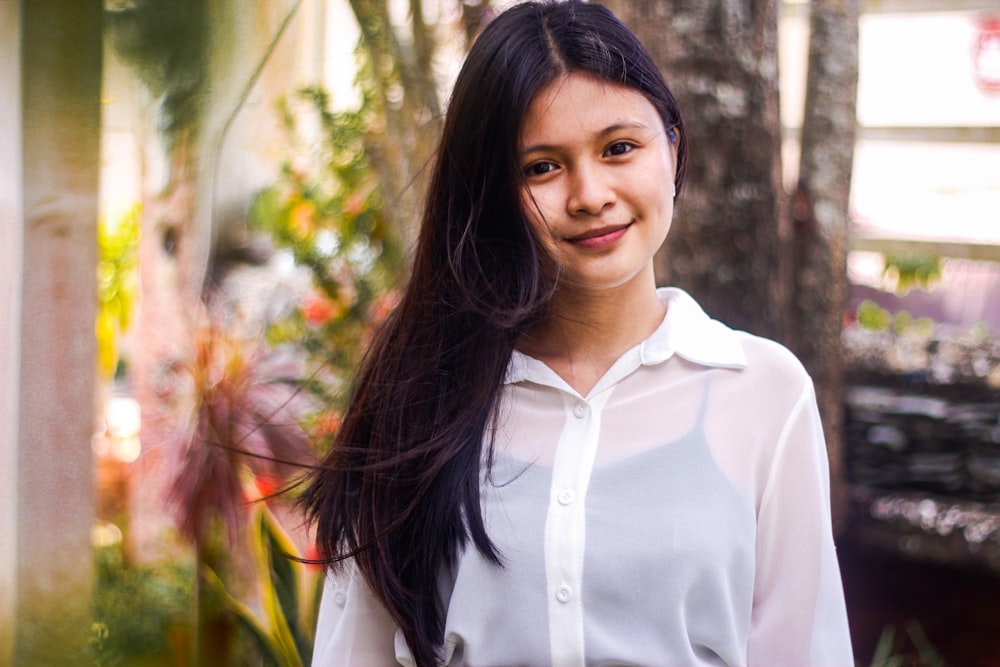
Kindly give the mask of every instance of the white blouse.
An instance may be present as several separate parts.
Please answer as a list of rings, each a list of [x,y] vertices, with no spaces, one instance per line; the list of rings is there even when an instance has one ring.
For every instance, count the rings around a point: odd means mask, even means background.
[[[812,383],[797,359],[777,343],[730,329],[712,319],[682,290],[670,288],[657,291],[668,310],[663,323],[647,340],[625,353],[586,396],[581,396],[542,362],[514,352],[503,394],[492,471],[483,480],[482,507],[488,532],[505,560],[502,568],[491,564],[470,546],[440,582],[446,609],[446,649],[449,666],[663,666],[847,667],[854,665],[830,519],[828,464]],[[413,663],[404,639],[357,571],[326,580],[317,629],[313,667],[362,667]]]

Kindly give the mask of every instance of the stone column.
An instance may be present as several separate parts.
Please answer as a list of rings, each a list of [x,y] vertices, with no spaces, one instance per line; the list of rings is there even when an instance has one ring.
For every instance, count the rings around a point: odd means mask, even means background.
[[[6,441],[3,449],[4,485],[0,582],[4,583],[0,612],[4,655],[0,659],[18,667],[51,667],[87,663],[92,565],[89,535],[93,514],[91,434],[94,426],[96,267],[96,232],[99,162],[102,19],[102,0],[34,0],[19,2],[0,1],[2,95],[0,217],[4,227],[0,279],[8,317],[2,325],[1,432]]]

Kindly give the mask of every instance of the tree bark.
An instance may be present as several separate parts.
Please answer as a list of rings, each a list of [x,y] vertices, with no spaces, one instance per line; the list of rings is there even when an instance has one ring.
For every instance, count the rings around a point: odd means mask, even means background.
[[[661,68],[684,113],[690,155],[686,184],[678,199],[672,230],[656,261],[659,282],[679,285],[693,294],[710,314],[732,326],[772,337],[781,334],[786,281],[782,272],[781,249],[786,230],[784,193],[781,183],[780,123],[778,99],[777,41],[778,0],[745,1],[721,0],[648,0],[641,2],[615,1],[613,9],[634,29]]]
[[[806,365],[815,382],[830,458],[836,523],[841,524],[846,506],[846,486],[843,467],[843,380],[841,342],[842,322],[847,300],[847,272],[846,267],[850,185],[855,138],[858,61],[858,0],[812,0],[808,74],[802,134],[799,181],[792,205],[794,296],[790,305],[788,343]]]

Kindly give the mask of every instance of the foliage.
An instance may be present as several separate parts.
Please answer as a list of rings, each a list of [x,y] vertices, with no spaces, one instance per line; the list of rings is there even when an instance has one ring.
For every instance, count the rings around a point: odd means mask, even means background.
[[[435,65],[438,51],[449,41],[455,42],[454,26],[446,16],[456,17],[456,9],[467,19],[469,3],[447,1],[438,6],[437,25],[426,22],[423,3],[409,2],[410,11],[405,24],[392,20],[391,3],[381,1],[353,0],[350,4],[360,29],[360,38],[356,52],[357,66],[356,86],[363,98],[358,111],[364,115],[364,141],[366,155],[388,203],[386,210],[397,230],[405,230],[418,209],[422,196],[423,178],[443,125]],[[489,12],[490,0],[482,0],[477,11]]]
[[[941,257],[934,255],[915,253],[886,253],[884,257],[884,267],[883,274],[896,282],[896,292],[904,293],[915,287],[928,288],[941,278]]]
[[[362,112],[331,112],[327,94],[318,88],[306,88],[296,98],[319,129],[319,143],[311,144],[304,136],[302,110],[286,100],[278,105],[291,151],[276,183],[259,194],[252,208],[251,223],[310,273],[312,292],[286,316],[269,324],[266,340],[272,350],[212,321],[194,331],[191,359],[184,367],[191,389],[192,420],[180,436],[184,456],[173,487],[181,531],[194,542],[198,555],[197,568],[202,587],[198,595],[199,616],[232,617],[256,645],[260,655],[273,665],[296,667],[310,663],[321,578],[317,570],[293,559],[302,557],[265,502],[288,478],[287,462],[304,462],[310,439],[302,428],[303,416],[318,400],[322,409],[312,412],[311,435],[321,437],[333,433],[340,422],[333,404],[338,390],[353,370],[372,325],[386,316],[395,302],[391,291],[400,252],[384,213],[385,203],[380,181],[365,148],[365,129],[371,119]],[[215,533],[220,529],[247,546],[254,573],[249,592],[234,579],[231,554]],[[319,371],[308,374],[289,366],[277,374],[267,361],[288,348],[303,351]],[[200,648],[198,660],[205,662],[206,654]]]
[[[96,325],[99,371],[106,377],[112,377],[119,363],[118,337],[129,328],[136,300],[138,287],[137,276],[141,218],[141,206],[135,205],[122,218],[112,221],[103,218],[98,225],[98,311]]]
[[[182,459],[174,480],[172,496],[177,508],[177,522],[182,533],[197,545],[206,539],[213,519],[217,517],[232,538],[239,528],[238,510],[244,502],[242,479],[244,471],[274,479],[284,479],[299,472],[301,466],[313,460],[308,437],[298,420],[310,404],[300,382],[301,370],[293,357],[270,353],[259,343],[209,320],[194,331],[192,356],[184,366],[190,380],[192,416],[189,424],[179,434]]]
[[[269,510],[260,503],[247,505],[248,488],[266,486],[265,499],[286,484],[313,458],[311,435],[330,434],[338,426],[337,411],[329,407],[337,390],[353,370],[373,320],[384,318],[394,303],[387,287],[394,282],[399,250],[385,218],[383,192],[364,146],[365,117],[359,112],[331,112],[327,95],[318,88],[303,89],[293,104],[284,100],[279,107],[291,150],[276,183],[257,195],[250,220],[312,277],[312,291],[288,316],[270,323],[265,340],[240,334],[235,324],[207,317],[192,331],[190,358],[180,366],[191,392],[186,403],[191,416],[175,434],[181,458],[171,491],[179,527],[195,546],[199,581],[197,663],[216,664],[229,659],[203,642],[211,623],[237,622],[263,655],[277,665],[308,664],[320,578],[302,564],[283,557],[297,552]],[[238,562],[244,552],[231,547],[247,543],[254,574],[248,587]],[[315,122],[320,141],[310,144],[302,127],[304,113]],[[303,371],[302,353],[313,362],[311,374]],[[310,434],[303,428],[306,413],[311,413]]]
[[[292,541],[265,503],[259,501],[249,515],[249,542],[253,559],[259,612],[227,591],[221,579],[210,571],[207,579],[257,644],[261,654],[275,665],[283,667],[303,667],[311,662],[315,624],[322,578],[317,567],[304,564]]]
[[[206,83],[208,59],[209,34],[211,14],[206,3],[200,0],[145,0],[141,2],[105,2],[105,24],[109,42],[121,59],[131,66],[136,75],[150,91],[152,99],[158,100],[157,128],[173,141],[186,129],[196,125],[200,119],[205,105],[200,96]]]
[[[248,478],[266,483],[272,493],[314,459],[310,443],[299,419],[311,402],[301,386],[301,367],[293,356],[268,351],[262,343],[237,332],[234,325],[225,326],[208,318],[193,331],[190,357],[183,366],[192,393],[187,399],[191,418],[176,434],[175,450],[181,454],[170,492],[180,533],[194,544],[198,579],[195,665],[230,665],[237,646],[233,640],[237,629],[228,602],[233,597],[228,590],[242,591],[239,551],[233,549],[244,527],[247,510],[246,486]],[[225,586],[213,584],[218,578]]]
[[[370,119],[361,111],[331,112],[329,96],[319,88],[306,88],[294,99],[305,104],[304,110],[284,99],[279,106],[291,155],[282,166],[279,181],[259,194],[250,213],[255,228],[268,232],[277,246],[290,252],[296,264],[309,270],[315,289],[288,317],[271,324],[267,339],[273,344],[294,343],[305,349],[317,365],[327,369],[328,374],[316,374],[311,387],[328,406],[335,402],[338,390],[356,366],[371,326],[386,317],[396,298],[390,287],[396,280],[400,259],[399,244],[386,217],[383,190],[365,147],[364,132]],[[310,145],[304,137],[303,117],[317,121],[320,135],[318,145]]]
[[[125,562],[120,543],[95,549],[94,622],[91,639],[91,649],[95,667],[115,667],[119,665],[168,663],[176,648],[171,645],[171,638],[176,638],[193,624],[192,607],[191,562],[166,562],[154,567],[129,565]]]
[[[945,662],[928,640],[919,623],[910,620],[904,626],[905,634],[898,635],[895,627],[891,626],[884,629],[879,639],[871,662],[869,667],[945,667]]]
[[[895,334],[900,335],[914,330],[920,335],[927,336],[933,332],[934,322],[931,318],[923,317],[915,319],[909,311],[903,310],[895,314],[877,304],[873,301],[866,299],[859,304],[856,316],[858,325],[863,328],[875,331],[887,331],[891,329]]]
[[[890,326],[892,321],[892,317],[888,310],[882,308],[874,302],[866,299],[859,306],[857,312],[857,321],[860,326],[866,329],[878,331],[887,330]]]

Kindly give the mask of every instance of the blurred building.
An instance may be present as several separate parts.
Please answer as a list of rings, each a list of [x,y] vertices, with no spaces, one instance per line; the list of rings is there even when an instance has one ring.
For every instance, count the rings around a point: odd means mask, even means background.
[[[915,315],[968,327],[981,322],[1000,332],[1000,56],[1000,4],[995,0],[885,0],[861,2],[857,136],[851,194],[852,230],[851,280],[855,285],[852,306],[869,297],[894,313],[907,308]],[[784,165],[790,187],[797,175],[798,137],[804,95],[808,41],[808,2],[788,0],[782,4],[781,44],[782,114],[785,131]],[[937,255],[942,257],[942,276],[932,289],[899,296],[883,276],[882,252],[907,255]]]

